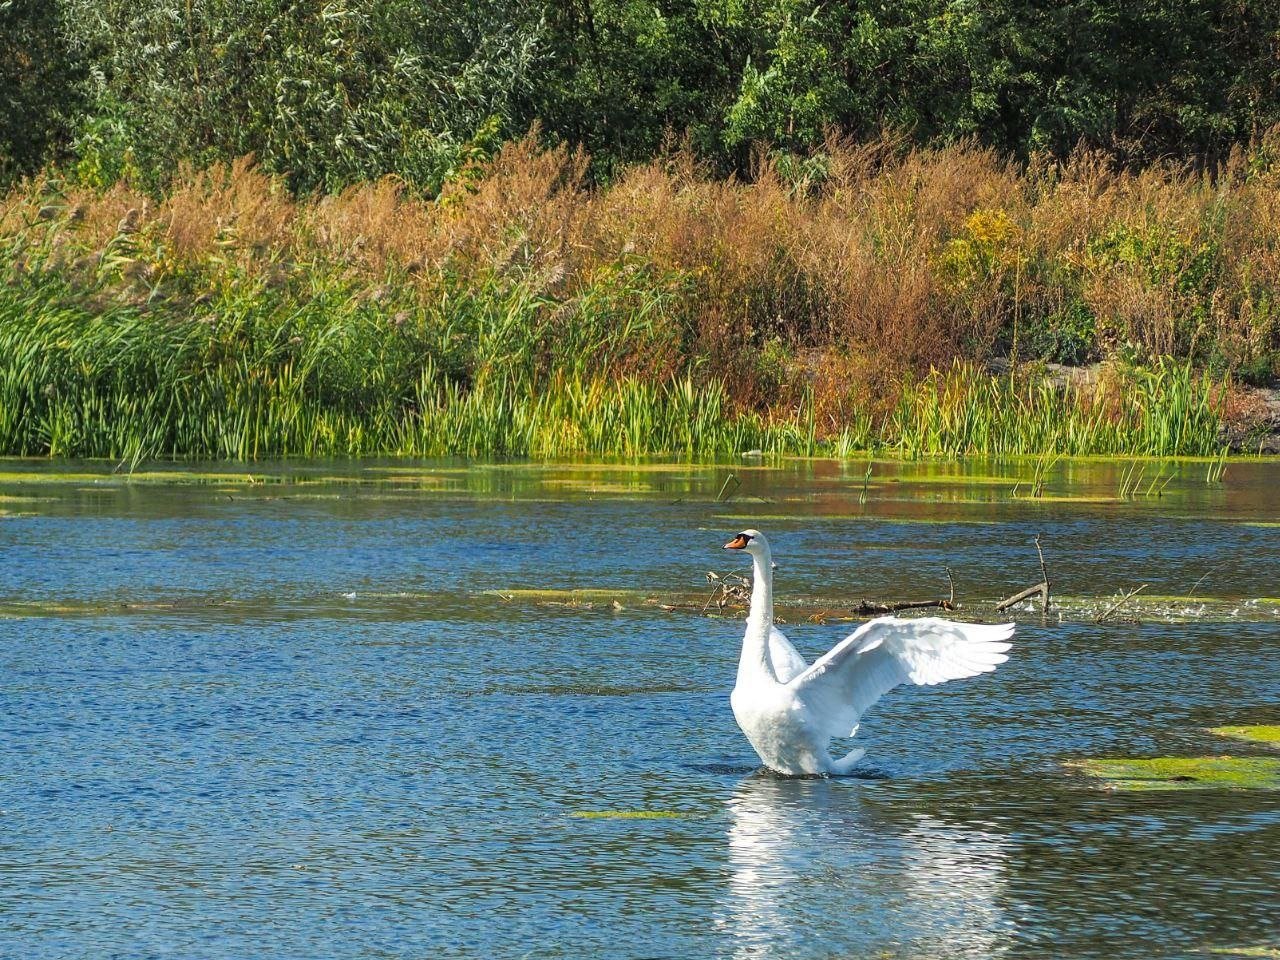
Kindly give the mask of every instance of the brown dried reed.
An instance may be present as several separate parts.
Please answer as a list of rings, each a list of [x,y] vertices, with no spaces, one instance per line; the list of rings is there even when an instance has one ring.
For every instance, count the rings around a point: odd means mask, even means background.
[[[1121,349],[1242,364],[1280,352],[1280,154],[1280,133],[1272,132],[1251,151],[1239,151],[1216,180],[1178,167],[1119,172],[1097,155],[1081,153],[1064,164],[1017,168],[973,144],[914,150],[891,138],[863,145],[833,140],[827,148],[827,175],[819,184],[790,184],[762,153],[751,181],[715,179],[680,149],[626,170],[608,186],[589,185],[587,157],[579,150],[540,147],[534,135],[506,145],[491,162],[467,170],[434,199],[415,196],[393,178],[350,188],[336,196],[295,198],[247,159],[202,170],[184,167],[158,199],[122,183],[100,194],[44,175],[0,197],[0,237],[19,258],[45,256],[51,267],[95,257],[129,237],[129,255],[147,262],[151,297],[172,277],[196,271],[215,279],[229,262],[243,275],[335,270],[359,290],[393,286],[430,304],[445,282],[523,284],[566,316],[606,278],[662,294],[663,319],[681,332],[678,357],[643,357],[643,369],[670,373],[701,364],[727,382],[741,405],[765,408],[811,390],[821,419],[886,395],[897,374],[948,365],[956,357],[982,361],[1035,330],[1053,331],[1069,309],[1093,319],[1090,355],[1100,358]]]

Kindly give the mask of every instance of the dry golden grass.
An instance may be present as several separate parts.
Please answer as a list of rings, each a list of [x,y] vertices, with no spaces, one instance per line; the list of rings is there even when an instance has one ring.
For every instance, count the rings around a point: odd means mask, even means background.
[[[178,295],[181,278],[198,275],[211,284],[232,266],[236,276],[278,282],[319,268],[380,299],[388,287],[430,305],[446,283],[524,284],[552,313],[547,330],[611,292],[613,309],[657,309],[678,338],[649,338],[644,354],[614,362],[663,377],[697,362],[728,383],[738,404],[762,410],[812,390],[822,419],[838,423],[845,408],[886,402],[898,374],[948,366],[956,357],[982,361],[1037,332],[1055,334],[1067,312],[1091,319],[1091,356],[1120,352],[1188,357],[1229,368],[1280,354],[1280,163],[1280,133],[1273,132],[1250,152],[1238,152],[1216,180],[1180,169],[1115,170],[1101,157],[1082,153],[1065,164],[1018,169],[974,145],[912,150],[892,138],[866,144],[831,141],[825,177],[815,184],[790,184],[763,154],[750,182],[715,179],[680,149],[628,170],[606,187],[591,186],[582,151],[541,148],[533,135],[507,145],[490,163],[464,171],[439,198],[423,200],[392,179],[353,187],[336,196],[295,198],[247,159],[203,170],[183,169],[159,199],[121,183],[100,194],[42,176],[0,197],[0,237],[20,264],[64,270],[78,283],[134,282],[137,296]],[[141,265],[104,278],[103,264],[112,256]]]

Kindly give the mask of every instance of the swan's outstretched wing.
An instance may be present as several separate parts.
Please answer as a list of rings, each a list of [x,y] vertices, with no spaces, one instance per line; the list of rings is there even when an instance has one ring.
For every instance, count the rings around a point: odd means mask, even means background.
[[[1006,660],[1014,624],[988,625],[960,623],[937,618],[905,619],[889,616],[867,622],[796,678],[791,685],[796,700],[834,737],[848,736],[856,729],[860,716],[885,693],[903,683],[930,685],[990,672]]]
[[[809,668],[806,660],[794,647],[787,638],[776,626],[772,626],[769,638],[769,657],[779,682],[786,684]]]

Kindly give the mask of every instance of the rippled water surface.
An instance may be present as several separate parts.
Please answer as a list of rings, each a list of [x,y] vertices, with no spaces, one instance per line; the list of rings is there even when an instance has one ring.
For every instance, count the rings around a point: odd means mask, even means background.
[[[1280,949],[1280,793],[1264,790],[1109,791],[1071,767],[1074,758],[1265,754],[1207,732],[1213,725],[1280,722],[1280,465],[1232,462],[1223,484],[1206,483],[1207,464],[1149,465],[1139,497],[1120,498],[1129,464],[1057,462],[1038,491],[1032,465],[923,465],[791,463],[780,466],[277,465],[112,475],[109,467],[2,461],[0,478],[0,955],[18,957],[1155,957],[1212,956],[1223,948]],[[708,572],[738,569],[719,544],[747,524],[771,534],[784,629],[810,658],[847,634],[841,604],[944,595],[950,566],[963,615],[990,616],[989,602],[1040,580],[1033,535],[1041,533],[1056,603],[1047,618],[1023,604],[1015,656],[992,677],[892,693],[865,720],[866,769],[860,778],[787,780],[762,772],[729,712],[742,615],[700,616]],[[1147,586],[1101,625],[1092,622],[1125,592]]]

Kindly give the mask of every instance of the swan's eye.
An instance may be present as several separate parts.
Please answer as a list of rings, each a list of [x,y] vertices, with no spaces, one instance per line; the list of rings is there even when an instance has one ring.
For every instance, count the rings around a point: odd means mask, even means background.
[[[748,543],[753,539],[749,534],[745,533],[740,533],[738,536]]]

